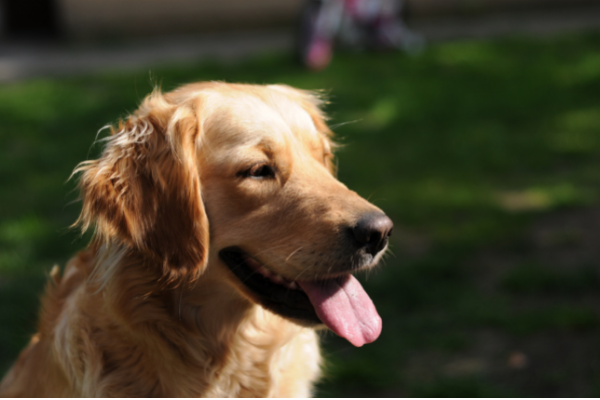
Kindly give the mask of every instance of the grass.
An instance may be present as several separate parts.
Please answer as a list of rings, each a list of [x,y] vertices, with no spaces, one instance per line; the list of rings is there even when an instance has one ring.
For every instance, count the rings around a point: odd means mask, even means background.
[[[391,256],[380,270],[363,279],[385,323],[379,341],[358,350],[331,334],[325,335],[326,377],[319,386],[319,396],[405,396],[596,396],[600,387],[600,316],[598,312],[599,256],[584,246],[585,238],[598,232],[584,227],[596,210],[600,175],[600,35],[591,33],[542,39],[515,38],[435,44],[415,58],[397,54],[338,54],[330,68],[319,74],[308,73],[293,64],[286,55],[267,55],[237,64],[186,64],[133,73],[111,73],[71,78],[29,80],[0,87],[0,285],[0,373],[8,368],[35,328],[37,299],[51,265],[63,263],[87,241],[68,228],[79,212],[73,181],[64,183],[77,162],[97,155],[100,149],[91,145],[99,128],[130,113],[156,82],[166,91],[188,81],[215,80],[287,84],[308,89],[326,89],[331,102],[327,109],[333,125],[351,122],[335,129],[343,146],[338,155],[340,180],[384,209],[396,223]],[[542,244],[535,241],[540,222],[555,235]],[[561,215],[569,215],[583,234],[562,229]],[[526,362],[512,366],[510,356],[522,353]]]

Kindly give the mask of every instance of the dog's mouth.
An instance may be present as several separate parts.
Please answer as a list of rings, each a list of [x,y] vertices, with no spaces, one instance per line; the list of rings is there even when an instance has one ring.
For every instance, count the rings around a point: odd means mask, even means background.
[[[381,331],[381,320],[373,303],[356,278],[350,274],[312,281],[291,281],[270,271],[261,263],[237,247],[230,247],[220,251],[219,255],[232,272],[252,293],[256,301],[270,311],[305,325],[315,325],[324,324],[338,335],[346,339],[357,347],[376,340]]]

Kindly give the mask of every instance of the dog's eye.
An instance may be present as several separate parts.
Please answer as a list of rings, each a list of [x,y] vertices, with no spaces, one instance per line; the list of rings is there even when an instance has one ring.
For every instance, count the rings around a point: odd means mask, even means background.
[[[275,174],[274,168],[268,164],[256,164],[242,174],[245,177],[249,177],[259,179],[267,179],[274,178]]]

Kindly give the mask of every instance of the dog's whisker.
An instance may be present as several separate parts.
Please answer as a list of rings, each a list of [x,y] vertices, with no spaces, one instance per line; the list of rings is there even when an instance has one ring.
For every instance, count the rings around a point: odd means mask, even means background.
[[[346,125],[356,123],[361,121],[364,119],[358,119],[356,120],[348,121],[335,124],[331,125],[330,128],[331,129],[333,130]]]
[[[304,246],[300,246],[299,248],[290,253],[286,259],[285,259],[284,263],[287,263],[288,261],[292,256],[303,248],[304,248]]]

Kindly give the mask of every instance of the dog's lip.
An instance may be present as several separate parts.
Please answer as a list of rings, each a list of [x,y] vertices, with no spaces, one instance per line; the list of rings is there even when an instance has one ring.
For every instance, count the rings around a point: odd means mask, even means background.
[[[274,272],[268,268],[269,267],[245,252],[241,251],[241,254],[246,264],[260,274],[271,280],[273,283],[281,285],[293,290],[297,290],[302,291],[299,285],[299,282],[316,281],[322,281],[340,278],[360,270],[346,271],[347,272],[331,273],[326,275],[318,276],[311,280],[305,279],[290,279]]]
[[[233,247],[221,250],[225,252],[237,252],[243,259],[244,263],[256,273],[261,275],[268,279],[275,284],[287,287],[289,289],[302,291],[298,283],[300,282],[323,281],[344,277],[348,275],[368,268],[368,266],[362,268],[316,276],[312,279],[291,279],[289,278],[274,272],[268,266],[246,252],[237,247]]]
[[[314,325],[322,324],[322,323],[308,297],[304,291],[287,280],[281,283],[275,282],[282,276],[277,276],[267,269],[259,262],[238,247],[228,247],[219,252],[220,257],[233,273],[254,295],[254,300],[270,310],[280,315]]]
[[[251,256],[248,253],[242,252],[241,255],[244,260],[246,265],[253,269],[256,273],[260,274],[268,279],[272,282],[279,285],[284,286],[292,290],[301,290],[295,280],[291,280],[286,278],[279,274],[275,273],[269,269],[262,263]]]

